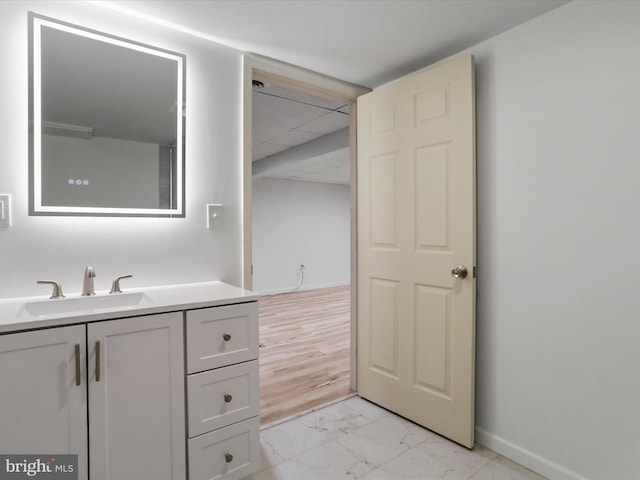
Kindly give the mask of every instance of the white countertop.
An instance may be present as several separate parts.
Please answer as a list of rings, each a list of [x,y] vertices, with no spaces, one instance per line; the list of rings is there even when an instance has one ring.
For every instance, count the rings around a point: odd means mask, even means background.
[[[51,299],[47,296],[0,299],[0,333],[89,322],[109,319],[122,318],[159,313],[217,306],[221,305],[254,301],[258,299],[258,294],[218,281],[127,289],[123,295],[140,292],[144,293],[144,301],[135,305],[80,310],[44,315],[32,315],[25,308],[25,303],[59,302],[59,299]],[[95,299],[122,294],[109,294],[107,290],[96,292]],[[81,297],[80,293],[67,295],[62,301]]]

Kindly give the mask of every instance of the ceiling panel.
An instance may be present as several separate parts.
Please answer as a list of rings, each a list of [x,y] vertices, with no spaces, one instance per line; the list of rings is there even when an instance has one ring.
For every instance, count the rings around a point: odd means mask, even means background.
[[[291,128],[273,123],[255,121],[255,112],[254,116],[252,132],[252,140],[254,145],[259,143],[266,142],[285,134],[292,130]],[[256,107],[254,106],[254,111]]]
[[[331,112],[321,117],[306,123],[300,126],[300,129],[306,131],[321,134],[328,134],[340,129],[349,127],[349,115],[344,113],[336,112]]]
[[[336,110],[346,105],[342,102],[339,102],[303,92],[290,89],[271,84],[260,82],[264,87],[256,88],[256,92],[266,95],[277,97],[296,102],[324,108],[328,110]]]
[[[312,106],[281,98],[254,92],[253,99],[253,120],[260,123],[271,123],[292,129],[310,122],[326,114],[327,110],[320,107]]]

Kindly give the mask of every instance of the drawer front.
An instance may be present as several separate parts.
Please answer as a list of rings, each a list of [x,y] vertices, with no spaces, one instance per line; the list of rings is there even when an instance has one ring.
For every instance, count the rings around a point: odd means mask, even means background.
[[[189,460],[189,480],[238,480],[255,473],[260,469],[259,418],[255,417],[250,419],[188,440]]]
[[[242,362],[258,358],[258,306],[256,302],[242,304],[216,307],[199,310],[188,311],[186,319],[187,337],[187,373],[193,373],[198,372]]]
[[[190,375],[187,379],[188,393],[188,414],[189,438],[259,415],[259,371],[258,360],[240,364]]]

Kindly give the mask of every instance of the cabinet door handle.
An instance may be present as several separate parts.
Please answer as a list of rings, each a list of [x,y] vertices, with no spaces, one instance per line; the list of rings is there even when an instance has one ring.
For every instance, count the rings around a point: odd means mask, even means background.
[[[227,333],[224,333],[223,336],[223,340],[225,341],[229,341],[231,339],[231,335]]]
[[[75,382],[77,386],[81,385],[81,376],[80,355],[80,344],[76,343],[75,345],[75,349],[74,353],[75,357]]]
[[[233,455],[229,453],[225,453],[225,459],[226,463],[231,463],[233,460]]]
[[[225,403],[228,403],[232,401],[232,395],[228,394],[224,394],[224,399]]]
[[[95,376],[96,382],[100,382],[100,369],[101,371],[100,364],[100,341],[96,341],[95,346],[95,355],[96,359],[95,364]]]

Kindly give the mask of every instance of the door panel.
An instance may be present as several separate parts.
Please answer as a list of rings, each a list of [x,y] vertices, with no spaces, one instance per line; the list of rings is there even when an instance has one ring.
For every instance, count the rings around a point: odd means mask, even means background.
[[[475,264],[475,156],[473,64],[471,56],[463,56],[421,71],[379,88],[358,99],[358,389],[360,395],[469,447],[473,445],[474,420],[475,280],[470,273],[465,279],[453,278],[451,270],[464,264],[471,273]]]
[[[448,247],[449,231],[449,197],[448,150],[446,145],[439,145],[432,147],[426,147],[416,151],[416,185],[421,185],[425,187],[416,190],[416,248],[421,250],[433,248],[444,248]]]
[[[398,344],[396,334],[398,329],[396,324],[398,304],[398,282],[372,278],[370,290],[372,296],[371,305],[370,326],[371,330],[369,350],[370,350],[370,368],[395,379],[398,379]]]
[[[451,313],[450,309],[451,293],[449,289],[424,286],[416,286],[416,293],[415,358],[416,377],[415,381],[416,387],[431,392],[449,395],[451,386],[451,357]]]

